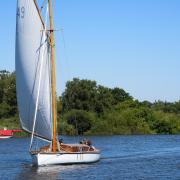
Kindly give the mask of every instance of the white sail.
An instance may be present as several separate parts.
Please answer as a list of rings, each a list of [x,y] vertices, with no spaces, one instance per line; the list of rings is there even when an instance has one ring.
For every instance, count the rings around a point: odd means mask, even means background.
[[[36,120],[35,129],[34,134],[43,138],[50,140],[52,140],[52,129],[51,106],[51,76],[50,53],[50,48],[47,39],[43,42],[43,30],[44,28],[36,7],[34,0],[17,0],[16,40],[16,82],[17,98],[21,124],[23,129],[29,132],[32,132],[35,112],[36,103],[38,97],[38,104]],[[38,96],[38,89],[40,80],[39,99]],[[41,76],[39,75],[41,71]]]

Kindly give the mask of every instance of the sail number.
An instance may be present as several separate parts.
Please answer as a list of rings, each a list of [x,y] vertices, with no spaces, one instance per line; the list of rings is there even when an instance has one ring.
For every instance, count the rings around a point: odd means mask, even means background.
[[[18,7],[17,10],[17,17],[22,18],[24,18],[25,13],[25,9],[23,5],[22,7]]]

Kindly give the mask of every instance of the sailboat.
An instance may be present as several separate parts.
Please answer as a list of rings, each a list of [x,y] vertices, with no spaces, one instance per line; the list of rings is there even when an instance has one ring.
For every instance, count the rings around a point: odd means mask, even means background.
[[[29,151],[32,157],[32,163],[39,166],[48,165],[84,163],[88,163],[97,162],[100,158],[100,151],[89,144],[84,143],[68,144],[58,141],[57,126],[56,99],[55,65],[54,54],[55,49],[54,46],[54,32],[53,28],[52,5],[51,0],[45,0],[45,15],[43,16],[36,0],[17,0],[16,27],[16,47],[15,51],[16,81],[17,98],[21,127],[27,132],[31,134],[31,138],[29,147]],[[34,150],[33,143],[35,138],[37,138],[49,144]]]

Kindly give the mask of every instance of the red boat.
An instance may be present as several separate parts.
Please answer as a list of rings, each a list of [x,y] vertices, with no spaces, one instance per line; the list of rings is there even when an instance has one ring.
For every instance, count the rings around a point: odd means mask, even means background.
[[[10,137],[12,137],[14,132],[22,132],[22,130],[7,130],[5,127],[4,130],[0,130],[0,139],[12,138]]]

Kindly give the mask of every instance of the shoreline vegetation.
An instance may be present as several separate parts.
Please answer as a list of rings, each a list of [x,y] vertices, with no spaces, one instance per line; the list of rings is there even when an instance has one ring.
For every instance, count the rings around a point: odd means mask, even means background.
[[[73,80],[66,83],[66,88],[60,97],[57,97],[58,133],[64,135],[126,135],[161,134],[180,134],[180,101],[172,103],[168,102],[156,101],[153,103],[146,101],[140,102],[129,95],[129,93],[122,89],[117,87],[112,89],[99,85],[94,81],[84,79],[74,78]],[[19,121],[16,96],[15,72],[11,73],[5,70],[0,70],[0,129],[6,127],[9,129],[21,129]],[[16,136],[29,136],[26,132],[14,134]]]

